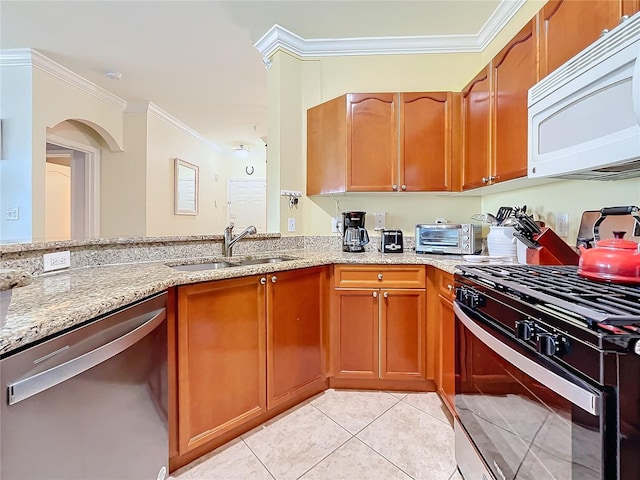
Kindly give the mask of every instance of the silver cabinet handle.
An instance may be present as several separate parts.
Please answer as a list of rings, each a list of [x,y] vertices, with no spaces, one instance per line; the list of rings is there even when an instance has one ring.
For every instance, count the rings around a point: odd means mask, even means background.
[[[600,35],[600,37],[602,37],[606,35],[608,32],[609,34],[609,29],[603,29]]]
[[[272,283],[276,283],[277,281],[277,275],[276,277],[275,275],[271,277],[271,281]]]
[[[261,278],[260,279],[260,284],[265,285],[266,283],[266,279],[267,278],[263,277]]]
[[[373,293],[372,291],[372,296],[375,298],[377,298],[378,294],[378,292],[374,291]]]
[[[395,192],[396,191],[398,187],[395,183],[394,185],[393,183],[392,188]]]
[[[629,19],[629,15],[624,15],[620,18],[619,23],[620,24],[621,24],[625,22],[625,21]]]
[[[488,183],[489,179],[490,178],[484,177],[482,177],[482,183]]]
[[[406,185],[402,185],[401,188],[403,191],[406,191],[407,188]]]
[[[381,280],[379,281],[383,280],[383,274],[379,273],[377,276],[378,280]]]
[[[451,291],[452,291],[454,287],[452,286],[454,285],[448,284],[447,287],[448,290]]]
[[[388,298],[389,295],[388,292],[384,292],[383,295],[384,298]]]
[[[9,394],[8,404],[12,405],[24,400],[55,386],[93,367],[110,359],[135,344],[155,329],[166,317],[166,309],[162,308],[141,316],[141,321],[145,322],[125,334],[91,351],[42,372],[7,385]]]

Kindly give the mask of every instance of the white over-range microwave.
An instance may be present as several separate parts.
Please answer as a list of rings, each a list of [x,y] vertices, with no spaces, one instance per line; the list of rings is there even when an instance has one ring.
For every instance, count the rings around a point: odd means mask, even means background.
[[[528,174],[529,178],[554,177],[584,179],[613,180],[640,176],[640,61],[640,13],[623,21],[616,27],[535,85],[529,90],[528,105]]]

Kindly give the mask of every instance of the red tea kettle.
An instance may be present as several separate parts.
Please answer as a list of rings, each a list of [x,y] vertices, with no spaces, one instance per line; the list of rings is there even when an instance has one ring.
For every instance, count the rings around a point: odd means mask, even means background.
[[[600,211],[601,215],[594,225],[594,239],[597,240],[595,248],[587,249],[584,245],[580,245],[580,257],[578,271],[578,275],[592,280],[626,284],[640,284],[640,247],[636,242],[622,238],[627,232],[613,231],[615,238],[599,240],[599,224],[609,215],[631,215],[635,217],[636,223],[640,225],[639,207],[634,206],[626,207],[612,207],[604,208]]]

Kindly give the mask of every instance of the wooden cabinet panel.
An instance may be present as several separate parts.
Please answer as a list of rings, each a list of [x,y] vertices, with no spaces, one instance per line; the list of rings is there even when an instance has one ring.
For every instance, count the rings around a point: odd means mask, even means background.
[[[179,413],[179,446],[182,454],[266,411],[265,308],[264,286],[260,285],[258,276],[178,287],[178,337]]]
[[[398,160],[397,137],[397,94],[347,94],[347,146],[351,160],[347,164],[347,191],[392,191],[392,185],[397,183],[397,164]]]
[[[346,169],[347,147],[346,126],[347,122],[346,109],[346,96],[341,96],[310,109],[307,113],[307,194],[312,195],[342,192],[346,191]]]
[[[426,364],[425,347],[426,343],[425,322],[425,290],[381,290],[381,351],[381,368],[380,377],[384,379],[426,379]]]
[[[622,0],[622,14],[624,15],[631,16],[640,11],[640,0]]]
[[[546,76],[586,47],[598,39],[603,29],[611,29],[617,25],[622,14],[622,0],[550,0],[538,13],[538,29],[541,37],[539,42],[541,78]]]
[[[336,265],[334,268],[334,279],[335,287],[344,288],[424,288],[425,284],[425,270],[423,265],[379,266],[381,265]]]
[[[438,269],[437,281],[438,289],[438,294],[439,294],[446,299],[453,301],[455,298],[454,279],[453,275],[447,272]]]
[[[451,170],[452,152],[452,117],[454,113],[454,99],[460,96],[451,92],[435,92],[431,93],[400,93],[400,191],[447,191],[452,189],[452,174]]]
[[[463,159],[462,178],[462,189],[465,190],[479,187],[486,184],[489,170],[490,152],[489,134],[490,122],[490,91],[489,68],[485,67],[470,83],[463,91],[461,96],[462,110]]]
[[[307,110],[307,195],[345,192],[436,191],[451,190],[458,185],[458,178],[452,178],[452,155],[458,144],[459,116],[459,94],[450,92],[435,92],[431,93],[403,93],[347,94]]]
[[[491,62],[494,95],[493,136],[493,150],[491,174],[493,180],[499,182],[526,176],[527,172],[528,116],[528,89],[536,83],[538,78],[536,56],[536,47],[534,35],[534,22],[530,21]]]
[[[333,327],[332,346],[334,365],[334,375],[343,378],[353,377],[360,378],[378,378],[379,372],[378,368],[379,360],[378,352],[379,338],[378,313],[378,298],[377,291],[371,290],[336,290],[335,295],[335,309],[332,318]]]
[[[439,390],[449,409],[453,414],[455,410],[454,404],[455,384],[455,316],[452,302],[440,296],[440,316],[441,320],[440,341],[441,346],[440,355],[440,369],[441,367]]]
[[[267,376],[268,408],[272,408],[288,400],[297,394],[299,390],[312,383],[324,379],[322,347],[322,321],[324,314],[324,297],[325,293],[324,276],[324,267],[268,274],[269,293],[267,299]]]

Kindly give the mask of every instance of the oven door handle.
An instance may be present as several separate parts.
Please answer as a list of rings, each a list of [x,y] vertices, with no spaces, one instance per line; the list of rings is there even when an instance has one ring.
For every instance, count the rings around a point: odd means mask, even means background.
[[[572,382],[547,369],[513,349],[483,329],[470,317],[464,312],[457,302],[454,302],[454,311],[456,316],[471,333],[488,347],[520,370],[582,409],[595,416],[599,415],[601,408],[601,396],[584,389]]]

